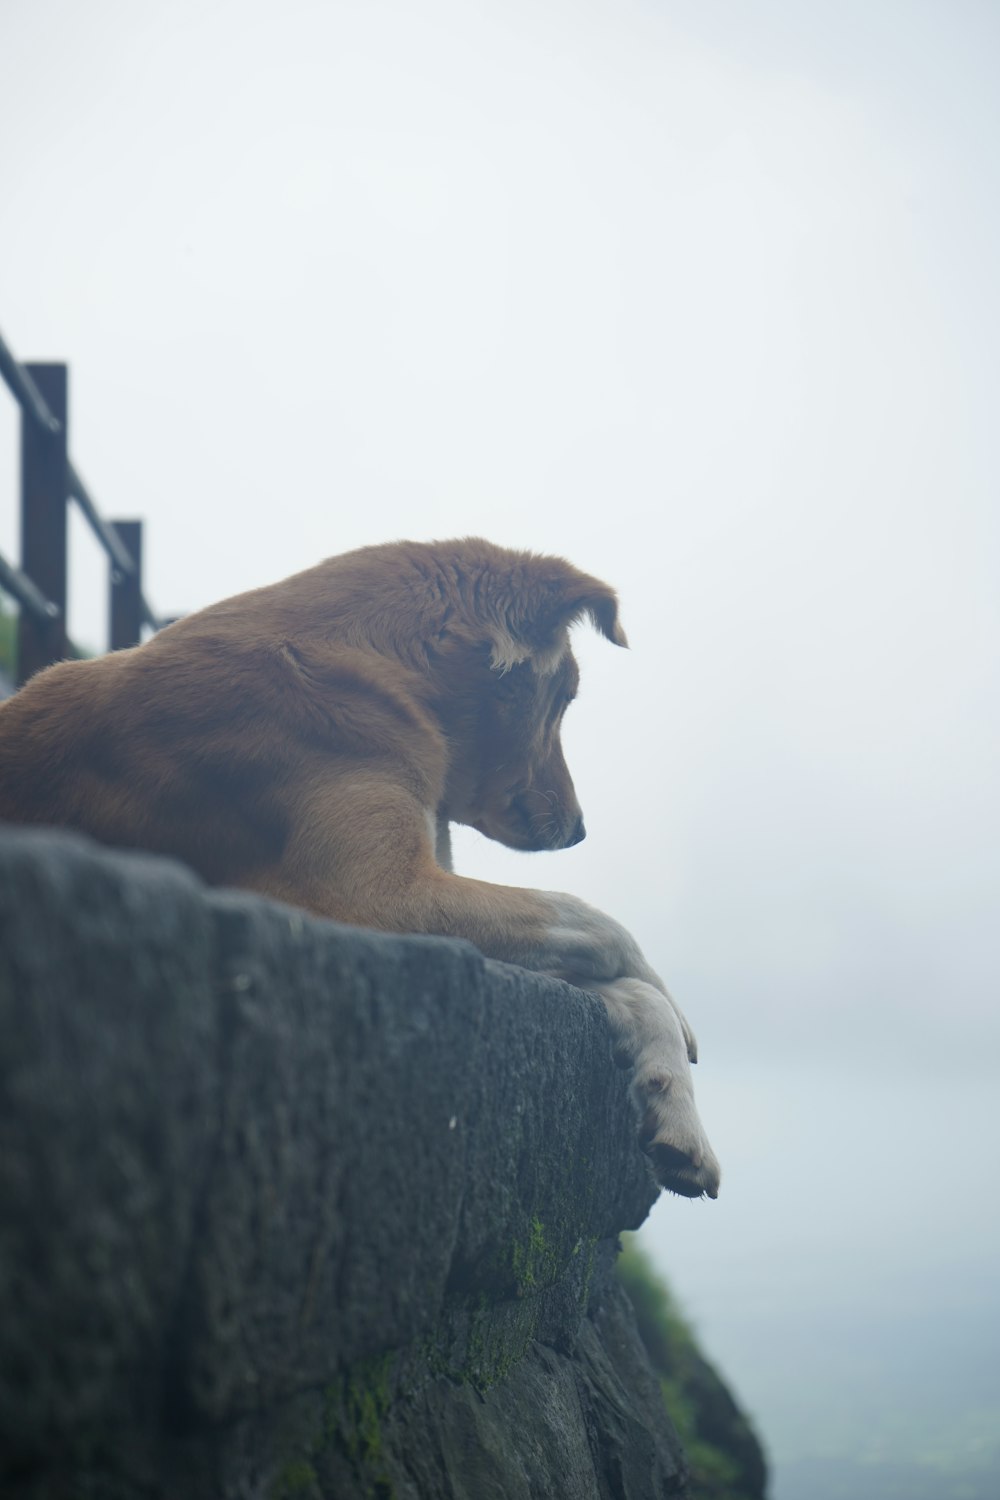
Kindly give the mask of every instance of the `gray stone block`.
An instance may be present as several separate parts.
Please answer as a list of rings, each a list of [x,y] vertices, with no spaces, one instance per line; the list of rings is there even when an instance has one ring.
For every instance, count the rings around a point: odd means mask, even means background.
[[[6,831],[0,841],[0,1161],[0,1453],[13,1471],[42,1462],[82,1459],[101,1446],[116,1424],[153,1423],[163,1402],[166,1367],[190,1253],[196,1207],[202,1199],[218,1132],[218,1015],[211,991],[212,913],[195,878],[167,862],[107,855],[75,837]]]
[[[625,1076],[613,1066],[602,1005],[568,986],[485,960],[467,943],[358,932],[244,894],[211,892],[171,862],[106,852],[68,835],[3,830],[0,850],[0,1486],[11,1496],[162,1500],[399,1497],[645,1497],[683,1493],[683,1463],[623,1297],[606,1277],[617,1230],[640,1223],[656,1193],[636,1141]]]

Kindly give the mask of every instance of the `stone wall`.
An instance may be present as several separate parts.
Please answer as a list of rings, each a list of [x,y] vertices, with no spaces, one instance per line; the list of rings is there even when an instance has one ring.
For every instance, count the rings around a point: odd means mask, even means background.
[[[563,984],[486,960],[463,942],[379,935],[337,926],[247,895],[209,892],[177,864],[107,852],[72,836],[7,829],[0,848],[0,1493],[32,1500],[219,1500],[350,1500],[357,1496],[460,1500],[685,1495],[685,1466],[623,1293],[611,1271],[617,1232],[644,1219],[655,1192],[639,1151],[623,1073],[613,1067],[600,1003]]]

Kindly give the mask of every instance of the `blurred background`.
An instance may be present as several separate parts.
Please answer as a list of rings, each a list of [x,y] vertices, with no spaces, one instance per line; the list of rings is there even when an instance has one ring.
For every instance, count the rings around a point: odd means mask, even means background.
[[[104,513],[146,518],[146,593],[162,614],[185,612],[363,543],[472,533],[565,556],[619,588],[630,653],[578,631],[584,682],[565,737],[591,835],[571,852],[518,856],[463,831],[456,863],[467,874],[576,892],[633,929],[696,1025],[700,1110],[726,1173],[717,1204],[661,1200],[641,1238],[761,1431],[775,1467],[775,1500],[995,1500],[1000,1491],[999,1120],[998,525],[1000,10],[991,0],[486,0],[171,0],[7,0],[0,11],[0,325],[19,358],[70,360],[70,451]],[[82,525],[74,524],[70,628],[76,638],[102,648],[105,564]],[[17,557],[17,409],[0,390],[0,552]]]

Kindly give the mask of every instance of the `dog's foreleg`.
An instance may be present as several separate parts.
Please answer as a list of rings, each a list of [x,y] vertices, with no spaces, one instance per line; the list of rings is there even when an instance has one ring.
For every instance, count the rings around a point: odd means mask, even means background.
[[[435,821],[433,839],[436,862],[443,869],[449,872],[453,871],[452,849],[449,819],[439,812]]]
[[[292,845],[298,864],[286,866],[284,879],[268,876],[267,892],[336,919],[390,931],[433,934],[468,939],[488,956],[558,977],[603,997],[619,1055],[634,1068],[632,1091],[640,1112],[642,1141],[664,1186],[688,1196],[716,1196],[719,1168],[695,1109],[689,1059],[695,1056],[694,1037],[634,939],[620,924],[572,896],[491,884],[455,875],[442,866],[437,821],[404,787],[369,774],[352,778],[349,797],[338,798],[334,815],[321,803],[321,817],[307,817]]]

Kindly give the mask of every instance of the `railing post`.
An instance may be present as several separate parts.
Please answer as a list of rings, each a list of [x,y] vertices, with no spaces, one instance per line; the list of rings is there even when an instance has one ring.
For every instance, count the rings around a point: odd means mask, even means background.
[[[59,431],[44,430],[27,411],[22,413],[21,428],[22,493],[21,500],[21,568],[47,599],[58,607],[60,614],[45,624],[21,609],[18,632],[18,684],[43,667],[68,655],[66,614],[67,594],[67,447],[68,373],[66,364],[32,363],[25,368],[52,414],[60,424]]]
[[[140,644],[143,618],[142,601],[142,521],[117,520],[109,522],[136,565],[132,575],[123,573],[112,563],[111,567],[109,628],[110,650],[115,651]]]

